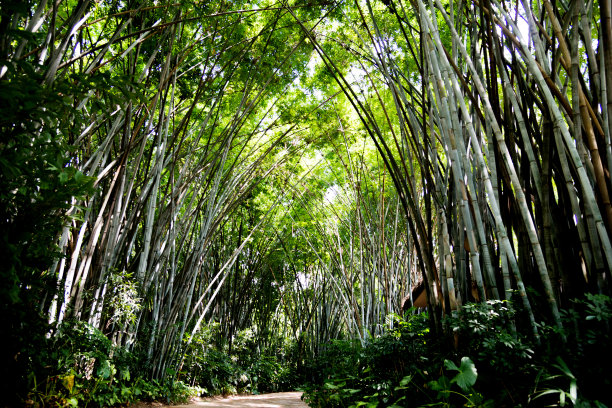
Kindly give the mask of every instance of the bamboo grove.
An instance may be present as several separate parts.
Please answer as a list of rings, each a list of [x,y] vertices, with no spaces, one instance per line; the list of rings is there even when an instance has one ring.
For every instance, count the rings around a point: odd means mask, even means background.
[[[608,182],[606,164],[609,158],[608,96],[605,77],[605,25],[595,24],[607,7],[573,2],[565,7],[547,2],[540,4],[499,4],[385,3],[387,16],[367,1],[363,8],[357,3],[353,27],[361,27],[351,43],[341,43],[351,54],[358,55],[369,83],[355,88],[322,43],[311,37],[320,56],[353,106],[385,162],[402,205],[427,290],[428,305],[434,319],[460,307],[463,302],[507,298],[515,290],[537,338],[536,320],[543,314],[560,326],[559,305],[582,291],[608,292],[609,265]],[[420,75],[415,80],[405,61],[395,57],[399,49],[412,56]],[[525,287],[536,288],[541,296],[529,297]],[[396,36],[383,31],[392,19]],[[373,113],[378,109],[384,112],[382,118]]]
[[[510,299],[520,312],[517,324],[538,339],[538,321],[562,325],[559,310],[581,293],[609,293],[612,261],[612,180],[612,25],[610,1],[387,0],[377,1],[144,1],[2,1],[0,43],[2,210],[3,248],[3,307],[16,312],[23,304],[43,315],[50,328],[75,319],[101,330],[115,345],[146,353],[149,378],[162,378],[181,369],[187,347],[205,325],[217,322],[228,342],[240,330],[255,326],[262,347],[270,347],[279,332],[295,340],[301,353],[312,354],[328,339],[346,337],[364,341],[385,331],[419,282],[423,280],[432,328],[443,333],[442,319],[469,302]],[[44,207],[50,197],[63,204],[54,208]]]

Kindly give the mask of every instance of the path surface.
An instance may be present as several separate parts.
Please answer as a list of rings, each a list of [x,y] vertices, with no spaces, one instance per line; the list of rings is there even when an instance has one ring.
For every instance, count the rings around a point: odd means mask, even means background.
[[[199,401],[195,401],[187,405],[181,405],[173,406],[173,408],[188,408],[211,407],[231,407],[254,408],[279,408],[283,407],[302,408],[309,408],[301,399],[302,392],[284,392],[282,393],[277,393],[257,395],[239,396],[234,396],[223,398],[204,399]]]

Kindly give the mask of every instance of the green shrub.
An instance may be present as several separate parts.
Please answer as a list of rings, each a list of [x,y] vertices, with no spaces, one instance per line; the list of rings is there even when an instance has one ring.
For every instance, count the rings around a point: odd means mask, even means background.
[[[612,360],[610,321],[612,317],[612,298],[601,294],[586,294],[584,299],[577,299],[571,302],[571,308],[561,311],[563,326],[563,330],[545,325],[540,326],[543,340],[538,363],[538,374],[534,381],[536,386],[532,388],[531,399],[537,404],[559,404],[564,403],[569,406],[595,407],[612,406],[612,397],[609,392],[612,383],[607,362]]]
[[[481,375],[481,385],[488,390],[488,395],[494,398],[499,403],[513,405],[526,402],[526,393],[519,391],[528,388],[537,372],[534,362],[535,339],[526,336],[515,329],[515,322],[516,314],[509,301],[490,300],[483,303],[465,304],[453,317],[447,318],[445,322],[458,340],[455,353],[461,355],[470,356],[479,368]],[[517,399],[516,395],[522,395],[522,400]]]
[[[427,314],[414,315],[408,314],[406,319],[396,315],[390,316],[394,328],[382,336],[372,339],[363,345],[354,341],[334,341],[327,345],[310,365],[311,379],[304,387],[305,399],[309,405],[315,407],[390,406],[401,400],[397,406],[414,406],[432,400],[426,384],[433,379],[428,373],[434,373],[441,364],[440,342],[432,336],[429,330]]]
[[[56,243],[63,227],[71,218],[79,217],[79,210],[75,208],[69,217],[67,213],[74,197],[82,197],[92,193],[94,178],[86,176],[71,164],[68,136],[77,129],[82,118],[67,95],[76,95],[69,78],[58,80],[53,88],[44,86],[38,67],[23,61],[13,61],[9,66],[9,72],[0,82],[0,133],[2,137],[0,144],[0,260],[0,325],[4,331],[3,341],[4,351],[0,360],[4,375],[0,382],[0,392],[8,403],[17,404],[24,398],[32,381],[29,373],[46,371],[44,357],[38,354],[45,346],[48,329],[47,319],[40,315],[40,306],[46,295],[49,299],[56,293],[56,277],[49,270],[59,253]],[[2,9],[22,5],[24,1],[2,2]],[[5,40],[12,42],[9,35]]]
[[[550,406],[601,407],[612,406],[612,399],[608,392],[612,382],[606,362],[612,360],[610,344],[610,319],[612,315],[612,300],[605,295],[588,295],[583,299],[574,301],[571,308],[562,312],[564,329],[560,330],[555,326],[539,324],[540,343],[515,329],[516,316],[508,302],[495,301],[466,305],[454,316],[445,321],[447,339],[458,337],[457,347],[448,347],[450,342],[432,337],[427,328],[427,318],[410,316],[406,320],[393,316],[393,330],[362,345],[351,341],[338,341],[330,343],[309,366],[311,370],[310,380],[304,387],[306,401],[313,407],[437,407]]]
[[[83,322],[77,321],[65,321],[58,328],[54,336],[50,337],[38,352],[45,361],[46,370],[31,371],[29,376],[30,386],[25,403],[35,407],[58,406],[76,406],[105,407],[118,405],[141,400],[165,400],[169,402],[184,402],[201,392],[198,388],[190,387],[179,381],[169,381],[161,383],[136,375],[142,366],[138,357],[121,348],[114,347],[109,339],[99,330]]]
[[[213,323],[200,330],[191,341],[189,348],[185,354],[185,360],[180,376],[187,383],[201,387],[204,395],[224,395],[240,393],[251,393],[272,392],[292,390],[297,386],[298,378],[296,372],[297,362],[291,358],[295,355],[285,351],[294,348],[293,343],[280,339],[272,344],[282,344],[281,350],[272,349],[260,351],[256,342],[255,331],[251,328],[239,331],[233,340],[231,351],[228,343],[222,339],[219,323]]]
[[[481,364],[485,364],[495,371],[507,373],[518,369],[522,370],[531,360],[534,353],[531,342],[514,330],[514,322],[515,314],[508,301],[490,300],[484,303],[472,304],[465,304],[454,317],[446,319],[450,327],[459,337],[458,351],[460,354],[471,355]]]

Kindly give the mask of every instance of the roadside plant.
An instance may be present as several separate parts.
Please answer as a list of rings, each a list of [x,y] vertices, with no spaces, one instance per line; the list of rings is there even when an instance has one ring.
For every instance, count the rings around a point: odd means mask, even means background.
[[[490,300],[482,303],[470,303],[463,306],[456,315],[446,319],[449,327],[457,337],[456,347],[458,352],[471,356],[478,361],[479,366],[486,365],[497,372],[509,374],[512,370],[520,370],[522,365],[528,364],[533,357],[534,351],[529,339],[516,332],[514,324],[515,314],[509,301]]]
[[[459,367],[451,360],[444,360],[444,368],[451,374],[455,375],[451,378],[443,375],[436,380],[428,382],[428,388],[436,392],[436,402],[422,405],[424,407],[452,407],[457,406],[474,407],[491,408],[495,406],[494,400],[488,400],[481,394],[474,389],[478,374],[476,367],[472,360],[468,357],[462,357]]]
[[[540,382],[541,375],[538,375],[535,391],[530,399],[530,403],[534,406],[539,406],[544,403],[550,406],[592,408],[604,408],[608,406],[597,400],[593,401],[585,399],[579,391],[578,380],[571,370],[562,358],[557,355],[556,362],[551,367],[551,374],[545,375],[542,381]]]

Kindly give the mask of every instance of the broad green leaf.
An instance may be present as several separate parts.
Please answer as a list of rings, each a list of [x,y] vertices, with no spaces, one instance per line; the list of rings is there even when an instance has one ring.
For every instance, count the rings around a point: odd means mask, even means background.
[[[405,386],[411,382],[413,377],[412,375],[407,375],[409,376],[405,376],[400,382],[400,386],[404,387]]]
[[[445,360],[444,362],[444,366],[449,370],[459,371],[459,369],[455,364],[455,363],[450,360]]]
[[[464,391],[468,391],[475,383],[477,378],[477,371],[475,365],[469,357],[462,357],[460,367],[457,368],[455,364],[445,359],[445,365],[448,369],[453,370],[460,371],[450,382],[455,383]]]
[[[324,384],[324,388],[328,389],[332,389],[334,390],[339,388],[339,387],[331,383],[327,382]]]
[[[104,361],[101,366],[98,370],[97,372],[98,376],[99,376],[104,379],[107,379],[116,373],[116,368],[108,361],[110,360],[104,360]]]

